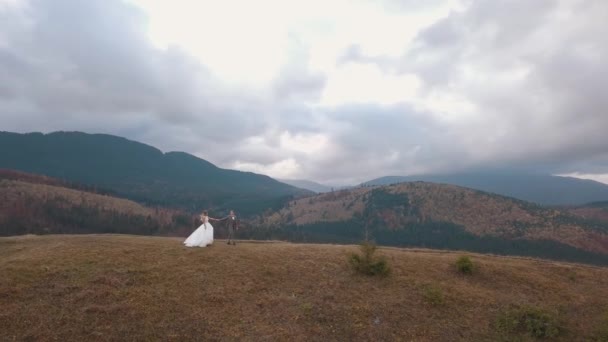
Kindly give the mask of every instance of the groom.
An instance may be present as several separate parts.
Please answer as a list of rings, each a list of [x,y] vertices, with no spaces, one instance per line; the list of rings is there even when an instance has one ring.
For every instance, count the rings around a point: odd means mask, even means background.
[[[233,210],[230,210],[229,215],[219,220],[220,221],[227,221],[228,233],[228,240],[227,244],[237,245],[236,244],[235,240],[234,242],[235,233],[239,228],[239,226],[237,218]]]

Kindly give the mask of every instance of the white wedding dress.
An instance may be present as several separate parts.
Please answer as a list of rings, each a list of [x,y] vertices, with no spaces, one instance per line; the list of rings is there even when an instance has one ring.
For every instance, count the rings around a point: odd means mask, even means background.
[[[203,216],[203,224],[200,226],[183,242],[186,247],[205,247],[213,243],[213,226],[210,224],[207,216]]]

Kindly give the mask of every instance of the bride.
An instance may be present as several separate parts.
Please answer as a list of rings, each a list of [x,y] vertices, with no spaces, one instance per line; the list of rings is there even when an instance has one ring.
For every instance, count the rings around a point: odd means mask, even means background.
[[[210,219],[208,215],[207,211],[203,211],[200,217],[202,223],[184,242],[185,247],[205,247],[213,243],[213,226],[209,222]]]

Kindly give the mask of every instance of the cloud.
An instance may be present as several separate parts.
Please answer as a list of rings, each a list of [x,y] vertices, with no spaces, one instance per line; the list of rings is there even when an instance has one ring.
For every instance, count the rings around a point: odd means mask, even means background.
[[[272,126],[277,114],[277,102],[285,99],[312,96],[322,88],[324,80],[321,74],[310,73],[296,62],[287,66],[284,76],[275,80],[277,101],[273,94],[225,84],[197,59],[178,47],[158,48],[151,43],[145,31],[146,17],[140,9],[124,2],[115,0],[93,0],[84,2],[73,0],[34,0],[0,8],[0,15],[4,20],[0,24],[0,112],[5,129],[20,131],[46,131],[75,129],[113,133],[130,132],[129,137],[157,145],[164,149],[188,150],[226,164],[223,156],[251,136],[263,134]]]
[[[486,164],[549,165],[556,170],[575,172],[581,161],[596,160],[594,171],[605,171],[608,140],[601,127],[608,127],[608,117],[604,110],[608,102],[602,91],[608,84],[608,71],[601,61],[608,57],[608,41],[604,33],[606,26],[602,18],[608,14],[608,3],[593,1],[480,1],[473,1],[463,11],[455,12],[421,32],[406,54],[398,61],[392,61],[393,69],[403,73],[415,73],[423,82],[427,98],[440,94],[459,98],[471,104],[469,110],[454,110],[455,123],[452,128],[466,144],[466,149]]]
[[[608,80],[608,37],[605,33],[608,2],[585,0],[496,0],[374,1],[298,2],[266,1],[237,10],[238,1],[217,9],[205,3],[176,2],[101,0],[0,0],[0,118],[3,130],[25,132],[34,131],[79,130],[117,134],[168,150],[188,151],[224,167],[260,172],[283,178],[305,178],[337,184],[354,183],[389,174],[399,175],[456,171],[468,169],[511,167],[552,173],[589,175],[608,173],[608,139],[604,129],[608,126],[608,98],[604,94]]]
[[[292,101],[299,102],[317,102],[326,84],[326,75],[318,71],[311,70],[310,65],[309,47],[296,36],[292,36],[288,48],[288,63],[280,69],[280,75],[274,79],[273,88],[275,99],[280,102]]]

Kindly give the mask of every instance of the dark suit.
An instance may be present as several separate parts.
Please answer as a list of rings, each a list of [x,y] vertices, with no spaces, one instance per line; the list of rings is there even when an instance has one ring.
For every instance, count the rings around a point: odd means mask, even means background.
[[[228,216],[221,219],[218,221],[225,221],[228,229],[228,244],[236,244],[234,240],[236,230],[238,230],[238,220],[236,216],[237,215],[230,216],[232,215],[228,215]]]

